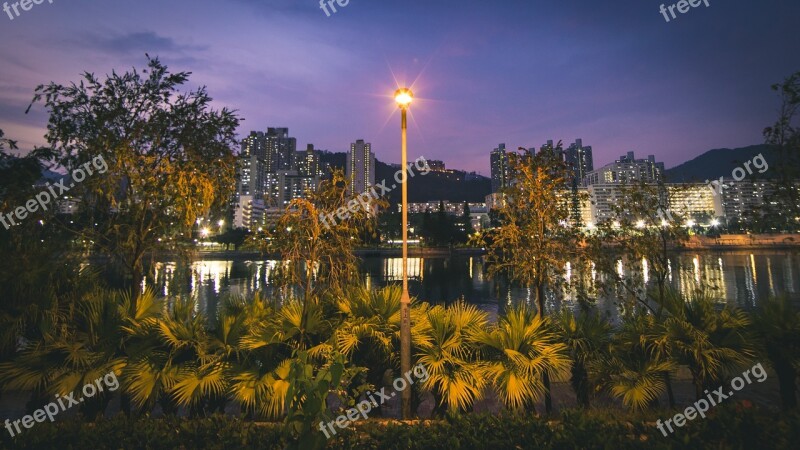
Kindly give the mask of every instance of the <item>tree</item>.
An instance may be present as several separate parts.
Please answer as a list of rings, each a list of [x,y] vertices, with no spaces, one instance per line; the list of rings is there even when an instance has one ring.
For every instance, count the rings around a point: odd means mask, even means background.
[[[797,405],[797,378],[800,371],[800,312],[796,311],[785,297],[769,299],[759,307],[753,318],[753,329],[758,340],[760,352],[768,358],[778,377],[782,405],[784,409],[795,409]]]
[[[774,84],[771,88],[777,92],[781,99],[781,107],[779,117],[774,125],[765,129],[763,133],[766,143],[776,146],[776,155],[780,163],[772,165],[771,169],[775,179],[775,187],[774,191],[765,195],[763,208],[759,213],[761,221],[779,230],[794,231],[800,228],[800,191],[796,182],[800,177],[800,127],[797,123],[800,111],[800,71],[786,78],[782,83]]]
[[[0,361],[5,361],[17,351],[20,335],[29,338],[42,337],[37,331],[41,322],[53,323],[57,320],[59,299],[73,298],[89,288],[89,276],[81,276],[80,262],[70,252],[69,237],[49,219],[54,215],[54,199],[46,212],[40,208],[34,213],[29,212],[24,225],[15,226],[6,215],[0,228],[0,254],[10,256],[0,259],[0,327]],[[0,215],[12,214],[40,192],[36,187],[42,177],[44,170],[53,161],[53,152],[46,148],[37,148],[20,157],[10,152],[18,149],[15,141],[6,138],[0,129]]]
[[[471,214],[468,202],[464,202],[463,209],[463,213],[456,223],[455,238],[455,243],[463,244],[467,242],[473,233]]]
[[[688,229],[684,226],[684,218],[676,211],[671,211],[671,198],[674,193],[663,184],[648,184],[642,183],[619,186],[616,201],[612,207],[613,219],[598,224],[597,232],[589,240],[598,271],[609,275],[628,291],[641,306],[652,309],[647,300],[652,300],[658,305],[662,304],[667,294],[667,283],[672,267],[670,260],[676,248],[683,244],[689,237]],[[624,258],[630,274],[626,276],[617,269],[620,255]],[[655,290],[649,290],[645,278],[655,285]],[[684,189],[682,186],[672,189]]]
[[[69,194],[80,199],[80,213],[71,221],[59,220],[61,226],[115,259],[131,277],[132,289],[136,290],[143,276],[145,255],[159,249],[176,249],[177,242],[188,241],[195,221],[215,209],[224,209],[234,186],[235,160],[233,149],[237,144],[234,134],[240,120],[229,109],[214,110],[205,88],[180,93],[179,88],[189,80],[189,72],[171,73],[161,62],[148,56],[147,68],[141,71],[134,69],[123,74],[113,72],[103,80],[90,73],[84,73],[81,82],[65,86],[54,82],[37,87],[30,107],[42,100],[50,116],[46,138],[60,165],[71,172],[79,168],[90,169],[93,163],[97,171],[70,189]],[[101,160],[108,170],[100,174]]]
[[[603,357],[597,367],[601,384],[615,397],[620,398],[624,405],[634,410],[641,410],[657,402],[659,397],[668,389],[668,379],[663,375],[676,369],[677,365],[665,352],[659,351],[658,339],[660,336],[658,323],[653,315],[639,309],[623,317],[622,323],[612,336],[611,349],[608,355]]]
[[[316,192],[309,192],[307,198],[298,198],[291,201],[274,227],[253,237],[265,253],[277,253],[286,264],[278,268],[277,284],[286,290],[298,292],[305,302],[319,301],[324,294],[334,297],[344,295],[349,287],[359,280],[358,261],[354,252],[364,233],[374,231],[377,221],[371,211],[360,207],[336,217],[333,222],[327,215],[346,210],[349,201],[346,180],[341,170],[335,170],[330,179],[322,182]],[[385,202],[378,200],[373,203],[376,207],[384,206]]]
[[[535,154],[523,147],[521,154],[513,153],[509,155],[510,170],[514,175],[508,187],[503,190],[504,201],[498,212],[501,226],[485,231],[476,240],[487,252],[488,273],[492,278],[502,274],[508,276],[510,280],[530,288],[535,293],[539,319],[545,316],[546,294],[548,287],[553,290],[562,282],[566,264],[577,255],[582,237],[579,229],[570,225],[571,203],[571,191],[568,185],[570,178],[569,167],[556,155],[561,146],[560,141],[556,148],[548,147]],[[547,412],[552,410],[549,389],[548,372],[544,370],[545,401]]]

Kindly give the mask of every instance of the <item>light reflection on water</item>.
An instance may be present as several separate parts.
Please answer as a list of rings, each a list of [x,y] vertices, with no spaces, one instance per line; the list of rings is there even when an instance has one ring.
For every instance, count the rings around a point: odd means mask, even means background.
[[[668,281],[686,296],[699,284],[714,287],[718,296],[731,304],[750,309],[771,295],[787,294],[795,303],[800,302],[800,282],[794,275],[800,268],[798,253],[786,251],[740,251],[736,252],[718,252],[682,253],[670,261]],[[535,293],[527,288],[510,286],[507,282],[489,280],[482,257],[453,256],[433,258],[409,258],[408,270],[412,296],[433,303],[450,303],[462,297],[494,315],[500,305],[510,305],[518,301],[535,302]],[[227,293],[248,295],[257,290],[273,293],[270,278],[279,261],[205,260],[194,262],[189,271],[172,262],[158,263],[155,268],[158,291],[161,295],[194,294],[198,298],[197,309],[215,315],[220,296]],[[362,263],[362,273],[368,287],[373,288],[399,282],[402,278],[402,259],[393,257],[366,257]],[[588,284],[603,277],[596,272],[594,265],[583,274],[576,264],[565,267],[565,281],[576,283],[581,277]],[[558,308],[575,303],[575,292],[562,288],[560,298],[549,301],[549,308]],[[615,316],[615,297],[610,295],[598,298],[598,306]],[[643,285],[651,275],[645,260],[639,282]],[[630,271],[619,261],[616,269],[628,276]]]

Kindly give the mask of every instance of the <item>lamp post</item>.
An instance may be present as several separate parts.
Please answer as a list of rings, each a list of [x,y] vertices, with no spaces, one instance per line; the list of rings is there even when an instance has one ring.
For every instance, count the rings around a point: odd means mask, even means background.
[[[410,298],[408,288],[408,275],[407,271],[408,257],[408,205],[407,180],[407,111],[413,99],[413,94],[409,88],[401,88],[396,91],[395,100],[401,111],[401,132],[402,210],[402,271],[403,283],[400,309],[401,313],[400,335],[401,359],[401,371],[404,375],[411,370],[411,336],[410,313]],[[401,394],[401,410],[402,418],[407,420],[411,418],[411,389],[404,389]]]

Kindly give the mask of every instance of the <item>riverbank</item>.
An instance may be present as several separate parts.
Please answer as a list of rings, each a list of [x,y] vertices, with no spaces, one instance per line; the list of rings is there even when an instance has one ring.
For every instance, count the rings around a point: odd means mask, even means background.
[[[683,247],[687,249],[733,250],[776,249],[789,249],[800,248],[800,235],[796,234],[770,234],[726,235],[716,237],[702,236],[695,235],[691,237]]]
[[[673,249],[678,252],[685,251],[710,250],[715,251],[788,250],[800,250],[800,234],[751,234],[749,235],[722,235],[715,237],[694,235],[682,245]],[[222,245],[202,247],[193,252],[194,260],[202,261],[217,260],[240,261],[275,260],[280,259],[278,254],[265,254],[256,250],[225,250]],[[470,247],[427,247],[409,246],[409,257],[418,258],[445,258],[453,256],[482,256],[486,254],[485,249]],[[402,257],[402,247],[370,247],[357,249],[354,254],[359,257]],[[156,257],[156,261],[169,261],[177,259],[173,253],[161,253]],[[93,262],[103,263],[108,261],[107,257],[93,255],[88,259]]]
[[[752,250],[783,250],[800,249],[800,234],[762,234],[732,235],[724,234],[714,237],[695,235],[681,246],[674,250],[679,251],[712,250],[721,251]],[[434,247],[436,248],[409,246],[409,257],[429,257],[427,258],[458,256],[482,256],[487,252],[481,248],[459,247]],[[214,250],[202,250],[197,253],[200,260],[218,260],[222,259],[237,260],[277,259],[278,255],[265,255],[258,251],[242,250]],[[402,247],[372,247],[359,249],[354,252],[358,257],[402,257]]]
[[[278,255],[266,254],[257,251],[241,250],[212,250],[208,251],[201,251],[197,253],[199,260],[247,260],[278,259]],[[484,250],[479,248],[435,248],[409,247],[408,251],[409,257],[424,257],[431,258],[457,256],[480,256],[486,253]],[[358,248],[354,253],[359,257],[402,257],[402,248],[398,247],[394,248],[373,248]],[[169,254],[163,257],[169,257]]]

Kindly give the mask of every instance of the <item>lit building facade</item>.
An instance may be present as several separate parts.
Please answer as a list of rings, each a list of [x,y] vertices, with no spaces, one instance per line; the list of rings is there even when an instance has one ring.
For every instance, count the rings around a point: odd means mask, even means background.
[[[626,156],[621,156],[618,160],[599,169],[591,171],[584,177],[584,185],[588,186],[592,185],[596,185],[647,183],[660,183],[663,179],[663,175],[665,170],[663,162],[656,162],[654,155],[649,155],[647,159],[635,159],[634,152],[628,152]]]
[[[368,191],[371,187],[375,185],[375,158],[374,154],[371,150],[371,144],[367,143],[363,140],[358,140],[352,143],[346,159],[346,175],[348,182],[348,191],[351,197]]]
[[[506,151],[506,147],[504,143],[500,143],[499,146],[492,151],[490,156],[491,168],[491,187],[492,193],[499,193],[503,189],[505,189],[510,181],[509,157]]]

